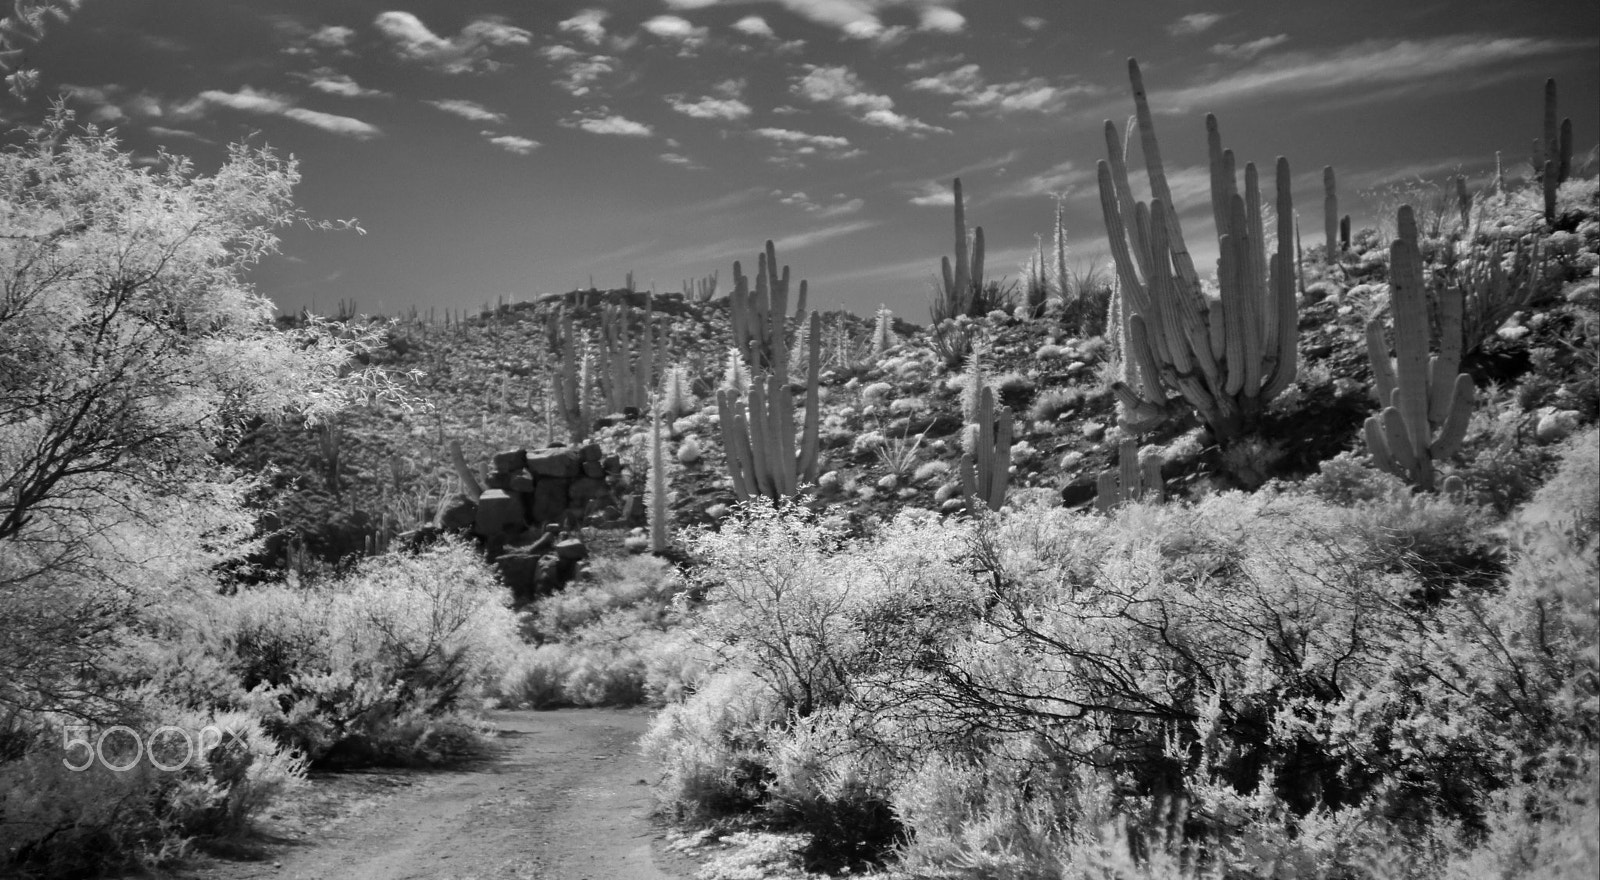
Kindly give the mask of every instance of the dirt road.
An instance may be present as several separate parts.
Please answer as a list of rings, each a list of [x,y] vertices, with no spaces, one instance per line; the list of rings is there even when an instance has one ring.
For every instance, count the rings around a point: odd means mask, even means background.
[[[661,850],[660,829],[650,820],[649,765],[637,753],[637,740],[649,723],[645,710],[567,710],[552,712],[500,712],[488,717],[500,729],[494,756],[466,769],[427,773],[385,771],[327,776],[292,796],[263,820],[264,841],[247,853],[204,858],[176,876],[192,880],[516,880],[685,880],[693,875],[694,862]]]

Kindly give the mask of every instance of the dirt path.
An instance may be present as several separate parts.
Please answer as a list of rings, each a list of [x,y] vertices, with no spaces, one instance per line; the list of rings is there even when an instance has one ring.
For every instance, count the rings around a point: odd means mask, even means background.
[[[499,729],[495,756],[468,769],[429,773],[389,771],[330,775],[294,795],[262,821],[264,844],[239,858],[207,857],[177,875],[186,880],[400,880],[687,880],[696,868],[692,860],[661,851],[660,829],[650,820],[649,767],[637,751],[637,740],[649,724],[645,710],[565,710],[553,712],[500,712],[488,717]]]

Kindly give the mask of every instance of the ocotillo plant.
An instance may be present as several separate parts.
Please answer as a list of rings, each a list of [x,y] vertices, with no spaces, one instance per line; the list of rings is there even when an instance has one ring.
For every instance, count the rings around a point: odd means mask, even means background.
[[[770,369],[780,359],[786,357],[791,342],[786,332],[788,298],[790,287],[790,270],[786,265],[779,271],[773,241],[767,240],[763,253],[758,256],[755,286],[753,290],[738,261],[733,264],[734,289],[730,295],[730,312],[734,345],[753,369]],[[807,294],[807,282],[800,280],[795,313],[797,317],[804,312]]]
[[[959,465],[963,491],[969,511],[975,509],[979,503],[997,512],[1004,503],[1009,475],[1013,420],[1013,415],[1008,407],[997,407],[994,390],[983,387],[974,424],[967,427],[975,428],[973,448],[961,455]]]
[[[961,181],[958,177],[953,181],[954,200],[955,260],[953,267],[949,257],[941,257],[941,286],[931,308],[933,322],[937,323],[945,319],[968,314],[979,290],[983,288],[983,274],[985,250],[983,228],[976,227],[969,243]]]
[[[765,374],[753,376],[744,397],[727,388],[718,392],[719,421],[730,474],[737,497],[744,502],[760,496],[775,500],[797,496],[801,486],[816,483],[820,448],[820,387],[821,337],[820,314],[812,313],[807,334],[808,343],[805,411],[801,437],[796,439],[793,396],[787,378],[787,363],[781,363]]]
[[[1436,316],[1440,331],[1438,354],[1430,357],[1430,314],[1414,215],[1409,205],[1399,209],[1399,236],[1391,245],[1390,277],[1395,357],[1391,360],[1380,320],[1376,316],[1367,323],[1366,336],[1380,412],[1364,422],[1365,441],[1376,465],[1425,491],[1434,489],[1435,463],[1453,455],[1463,441],[1474,403],[1474,389],[1471,377],[1458,371],[1462,347],[1463,302],[1459,290],[1440,291]]]
[[[1134,201],[1115,124],[1108,120],[1105,129],[1109,158],[1097,166],[1102,207],[1123,296],[1122,315],[1128,326],[1128,360],[1137,367],[1137,386],[1119,382],[1112,387],[1124,409],[1124,423],[1133,432],[1148,429],[1176,410],[1179,401],[1168,396],[1169,389],[1181,395],[1225,446],[1253,430],[1266,404],[1293,381],[1296,371],[1297,314],[1293,283],[1293,208],[1287,159],[1277,159],[1277,251],[1269,260],[1265,252],[1262,201],[1255,165],[1245,165],[1245,194],[1238,193],[1232,152],[1223,150],[1215,116],[1207,116],[1213,212],[1219,239],[1220,300],[1206,298],[1179,226],[1138,64],[1130,58],[1129,65],[1141,141],[1153,198],[1148,204]]]
[[[1121,505],[1147,499],[1158,503],[1165,500],[1164,483],[1161,471],[1164,462],[1158,454],[1140,458],[1138,443],[1132,437],[1122,440],[1119,452],[1119,468],[1102,471],[1097,480],[1096,509],[1106,514]]]

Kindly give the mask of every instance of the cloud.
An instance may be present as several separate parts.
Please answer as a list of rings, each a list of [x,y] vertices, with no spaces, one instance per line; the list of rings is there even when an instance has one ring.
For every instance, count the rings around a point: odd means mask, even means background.
[[[603,10],[594,9],[586,9],[558,23],[558,28],[565,33],[572,33],[592,45],[599,45],[604,39],[607,33],[603,23],[609,14]]]
[[[819,201],[812,198],[802,191],[788,192],[781,190],[774,190],[769,194],[781,204],[797,208],[823,219],[858,213],[864,206],[864,200],[860,198],[851,198],[843,193],[836,194],[831,199]]]
[[[830,159],[844,159],[861,155],[862,151],[853,147],[846,137],[814,134],[796,130],[772,127],[763,127],[750,132],[753,136],[770,141],[780,150],[773,160],[784,164],[796,164],[805,158],[818,157]]]
[[[338,135],[363,140],[382,136],[382,131],[375,126],[354,118],[309,110],[295,106],[289,98],[268,92],[258,91],[246,86],[239,91],[232,93],[215,90],[202,91],[196,98],[202,104],[226,107],[237,111],[285,118]]]
[[[752,111],[748,105],[736,98],[718,98],[709,96],[703,97],[696,101],[688,101],[682,96],[669,96],[665,99],[675,111],[694,118],[734,120],[749,116]]]
[[[805,65],[806,72],[792,83],[791,92],[815,103],[828,104],[845,110],[866,124],[914,133],[940,132],[949,133],[946,129],[927,124],[893,111],[894,101],[888,96],[867,91],[857,75],[845,66],[829,67]]]
[[[1214,54],[1240,60],[1251,60],[1264,51],[1282,44],[1288,40],[1288,34],[1277,34],[1238,44],[1220,43],[1213,45],[1209,50]]]
[[[967,22],[964,16],[952,9],[936,6],[928,6],[921,11],[919,30],[946,33],[960,33],[965,27]]]
[[[509,135],[495,135],[490,131],[483,131],[479,133],[484,136],[488,142],[516,155],[528,155],[541,146],[540,142],[524,137]]]
[[[909,200],[910,204],[918,206],[954,206],[954,196],[953,189],[947,184],[936,181],[924,181],[916,185],[914,189],[915,194]]]
[[[1072,96],[1095,94],[1099,89],[1088,86],[1059,87],[1040,77],[1014,82],[986,83],[977,64],[968,64],[953,70],[915,80],[908,84],[911,89],[953,96],[957,107],[990,110],[1001,113],[1016,112],[1051,112],[1060,110],[1065,100]]]
[[[497,17],[480,17],[468,23],[458,35],[447,39],[436,35],[415,14],[399,11],[388,11],[378,14],[373,24],[388,41],[392,50],[399,59],[425,66],[442,73],[455,74],[496,69],[501,65],[490,57],[496,48],[531,45],[532,34],[528,31],[505,23]]]
[[[335,25],[321,27],[307,38],[307,42],[316,47],[326,49],[342,49],[347,47],[356,33],[352,28]]]
[[[162,138],[179,138],[209,144],[214,142],[191,131],[152,125],[148,128],[149,133]]]
[[[1370,40],[1333,50],[1292,52],[1275,55],[1244,70],[1170,93],[1154,93],[1151,102],[1166,112],[1285,96],[1331,93],[1374,100],[1447,87],[1460,92],[1503,77],[1506,64],[1564,51],[1593,48],[1581,40],[1565,41],[1539,38],[1457,35],[1418,40]]]
[[[556,85],[574,97],[583,97],[593,94],[595,83],[602,77],[615,71],[616,58],[603,55],[585,56],[575,50],[562,46],[552,46],[541,49],[541,55],[561,65],[561,77],[554,81]]]
[[[1043,18],[1036,16],[1025,16],[1018,20],[1022,26],[1028,30],[1036,32],[1044,28],[1048,22]]]
[[[641,26],[647,32],[660,38],[677,41],[687,46],[697,46],[705,41],[707,29],[703,27],[697,27],[682,17],[667,15],[659,15],[645,21]]]
[[[859,220],[821,228],[776,239],[773,244],[776,251],[783,252],[803,249],[818,243],[862,231],[879,225],[878,221]]]
[[[492,111],[478,103],[463,99],[445,99],[441,100],[424,100],[425,103],[443,111],[475,122],[500,124],[505,122],[507,118],[504,114]]]
[[[384,98],[393,97],[389,92],[362,87],[348,75],[338,73],[329,68],[319,68],[307,74],[295,73],[290,75],[306,81],[308,86],[317,91],[342,97],[357,98]]]
[[[1201,12],[1183,16],[1168,25],[1167,30],[1169,34],[1176,36],[1188,35],[1201,33],[1209,29],[1219,22],[1224,17],[1220,14],[1207,12]]]
[[[751,15],[740,19],[732,25],[733,29],[750,36],[762,37],[771,39],[776,37],[775,33],[767,22],[760,16]]]
[[[620,115],[610,114],[602,108],[599,112],[592,111],[580,117],[564,119],[560,124],[566,127],[580,129],[594,134],[630,137],[650,137],[653,133],[653,128],[647,124],[628,119]]]
[[[1014,181],[1009,181],[986,194],[979,193],[982,201],[988,201],[1040,197],[1070,194],[1082,186],[1095,180],[1096,172],[1090,168],[1080,168],[1070,161],[1064,161],[1045,170]]]
[[[705,166],[701,165],[690,158],[679,153],[671,152],[664,152],[659,155],[659,159],[663,162],[692,170],[706,170]]]

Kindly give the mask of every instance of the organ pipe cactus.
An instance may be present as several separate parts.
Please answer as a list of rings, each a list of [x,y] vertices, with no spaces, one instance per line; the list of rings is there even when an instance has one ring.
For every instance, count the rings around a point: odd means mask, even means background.
[[[763,254],[759,254],[754,290],[737,261],[733,266],[734,288],[730,295],[730,312],[734,345],[753,369],[770,369],[780,358],[786,358],[790,343],[786,331],[786,314],[790,285],[790,269],[786,266],[779,270],[773,241],[767,240]],[[796,317],[804,313],[807,294],[807,283],[802,279],[798,289]]]
[[[983,227],[976,227],[969,241],[965,218],[963,194],[960,178],[953,180],[954,200],[955,261],[953,267],[949,257],[941,257],[940,295],[934,306],[933,322],[970,313],[977,289],[982,288],[985,252]]]
[[[593,423],[589,388],[592,365],[587,347],[575,329],[572,313],[562,308],[548,325],[550,340],[560,359],[557,374],[553,383],[555,395],[572,441],[581,442],[587,438],[590,427]]]
[[[1474,404],[1474,386],[1469,375],[1458,372],[1462,348],[1463,297],[1458,289],[1440,290],[1436,317],[1440,332],[1437,354],[1430,356],[1430,317],[1414,214],[1410,206],[1399,208],[1400,235],[1391,246],[1390,278],[1394,333],[1392,360],[1379,318],[1368,320],[1366,335],[1380,411],[1365,421],[1364,436],[1375,465],[1425,491],[1434,489],[1435,463],[1451,457],[1461,446]]]
[[[652,423],[646,506],[648,521],[649,547],[652,552],[661,553],[669,547],[669,523],[667,471],[663,425],[664,416],[658,407],[651,406],[655,411]]]
[[[1149,498],[1158,503],[1165,500],[1164,483],[1161,471],[1164,462],[1158,454],[1140,458],[1138,443],[1132,437],[1122,440],[1119,453],[1119,468],[1104,470],[1097,479],[1096,509],[1107,514],[1119,506]]]
[[[983,388],[974,425],[968,427],[976,429],[971,450],[961,454],[959,466],[963,489],[969,511],[980,503],[992,510],[999,510],[1004,502],[1008,483],[1013,429],[1013,416],[1009,408],[997,407],[993,389]]]
[[[1338,201],[1335,172],[1332,166],[1325,166],[1323,170],[1324,190],[1324,217],[1326,244],[1326,257],[1329,262],[1333,262],[1338,252],[1339,225]]]
[[[723,443],[736,496],[743,502],[761,496],[775,501],[798,495],[801,486],[816,483],[820,448],[820,389],[821,337],[820,314],[812,312],[806,337],[808,344],[803,426],[797,442],[795,427],[795,403],[787,378],[787,363],[781,363],[769,372],[753,376],[745,396],[726,388],[717,392],[718,410]]]
[[[1124,407],[1123,424],[1135,432],[1149,429],[1187,402],[1225,446],[1253,430],[1266,404],[1294,380],[1296,372],[1297,313],[1293,284],[1293,209],[1288,161],[1279,157],[1276,169],[1277,253],[1265,254],[1264,209],[1255,165],[1245,165],[1243,195],[1238,191],[1233,152],[1223,149],[1215,116],[1207,116],[1213,215],[1218,232],[1220,300],[1205,296],[1178,222],[1138,64],[1130,58],[1129,65],[1142,147],[1153,197],[1149,204],[1134,201],[1116,125],[1108,119],[1105,128],[1109,159],[1097,165],[1102,208],[1119,280],[1128,338],[1127,360],[1136,367],[1133,383],[1117,382],[1112,389]]]
[[[1543,192],[1546,220],[1554,220],[1557,187],[1569,177],[1572,165],[1573,141],[1571,118],[1563,119],[1558,126],[1557,97],[1557,85],[1553,77],[1545,83],[1543,114],[1543,137],[1534,144],[1534,166],[1540,177]]]

